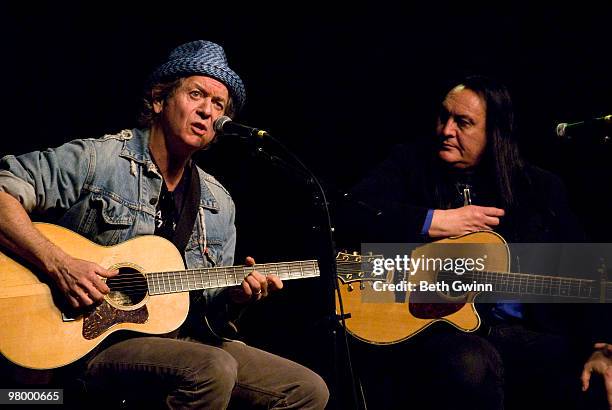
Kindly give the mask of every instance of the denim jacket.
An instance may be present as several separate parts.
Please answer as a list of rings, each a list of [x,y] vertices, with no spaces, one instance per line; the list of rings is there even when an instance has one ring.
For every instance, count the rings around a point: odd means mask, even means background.
[[[8,192],[18,199],[33,218],[52,221],[68,228],[101,245],[113,245],[139,235],[153,234],[155,229],[155,213],[162,186],[162,178],[153,162],[148,148],[149,130],[132,129],[95,139],[80,139],[69,142],[57,148],[33,152],[18,156],[9,155],[0,159],[0,190]],[[215,178],[198,168],[201,187],[201,195],[197,218],[184,255],[188,268],[194,268],[229,265],[233,263],[236,235],[234,222],[235,207],[230,195]],[[217,289],[203,292],[205,303],[222,291]]]

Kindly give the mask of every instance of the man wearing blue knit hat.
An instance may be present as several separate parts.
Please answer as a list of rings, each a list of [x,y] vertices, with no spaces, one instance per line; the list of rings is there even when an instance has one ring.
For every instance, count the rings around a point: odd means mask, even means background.
[[[246,94],[242,79],[229,67],[223,48],[214,43],[200,40],[178,46],[148,79],[141,119],[142,129],[130,129],[98,139],[75,140],[53,149],[0,159],[0,244],[26,259],[50,277],[73,308],[85,310],[105,302],[110,290],[103,278],[113,279],[118,272],[69,255],[42,235],[32,224],[29,214],[54,216],[56,222],[102,245],[114,245],[140,235],[156,234],[174,242],[189,269],[233,265],[235,243],[234,204],[229,194],[218,181],[195,165],[191,158],[194,153],[208,146],[215,138],[214,121],[222,115],[234,116],[245,103]],[[83,360],[83,379],[89,391],[117,395],[130,401],[156,400],[170,408],[200,408],[223,409],[231,405],[281,409],[324,408],[329,395],[326,385],[319,376],[301,365],[223,337],[230,307],[258,300],[283,287],[279,277],[252,272],[236,287],[192,292],[189,317],[174,337],[128,337],[121,332],[111,334],[97,349]],[[247,258],[247,265],[255,264],[252,258]]]

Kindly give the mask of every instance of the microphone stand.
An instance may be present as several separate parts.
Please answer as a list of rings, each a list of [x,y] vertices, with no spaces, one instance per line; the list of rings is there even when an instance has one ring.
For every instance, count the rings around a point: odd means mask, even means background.
[[[283,170],[288,171],[310,188],[313,199],[313,205],[317,210],[319,222],[317,229],[323,241],[319,258],[320,277],[323,281],[325,291],[324,308],[325,315],[324,322],[327,335],[331,340],[332,348],[330,361],[333,365],[331,373],[330,400],[330,406],[338,408],[348,408],[341,405],[339,383],[340,367],[338,357],[339,345],[338,341],[339,319],[344,323],[344,316],[342,311],[340,316],[336,315],[334,292],[339,292],[337,277],[336,250],[329,206],[325,191],[317,178],[300,159],[278,140],[267,134],[265,138],[255,137],[240,137],[249,143],[254,150],[255,155],[264,159],[273,165]],[[357,394],[346,333],[344,333],[345,346],[351,381],[352,394],[355,408],[359,407]],[[269,152],[264,149],[264,140],[272,143],[286,153],[291,162]]]

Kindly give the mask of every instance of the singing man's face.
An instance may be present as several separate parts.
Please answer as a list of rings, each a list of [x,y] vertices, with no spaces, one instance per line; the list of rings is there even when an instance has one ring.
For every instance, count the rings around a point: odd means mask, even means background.
[[[487,144],[486,125],[486,103],[480,95],[473,91],[462,86],[457,86],[446,95],[442,105],[436,128],[437,134],[442,142],[438,154],[439,158],[454,167],[464,169],[470,168],[478,164],[482,158]]]
[[[218,80],[209,77],[197,75],[185,78],[173,93],[163,101],[159,100],[155,101],[153,105],[154,111],[159,114],[160,122],[168,142],[187,151],[196,151],[210,144],[216,135],[213,126],[215,120],[224,114],[229,101],[229,93],[227,87]]]

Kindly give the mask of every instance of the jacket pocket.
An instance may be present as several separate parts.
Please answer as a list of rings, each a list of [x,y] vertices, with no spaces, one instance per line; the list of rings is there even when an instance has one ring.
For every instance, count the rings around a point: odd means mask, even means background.
[[[188,243],[185,250],[185,256],[188,267],[212,267],[219,266],[222,261],[222,241],[214,239],[209,239],[205,248],[203,243],[200,243],[194,234]]]
[[[213,266],[220,266],[223,260],[222,250],[223,246],[223,242],[215,238],[209,238],[206,248],[202,249],[204,258]]]
[[[135,210],[133,210],[124,204],[104,194],[95,193],[91,195],[89,202],[90,205],[81,224],[80,231],[86,236],[95,242],[104,245],[113,245],[128,239],[136,218]]]

